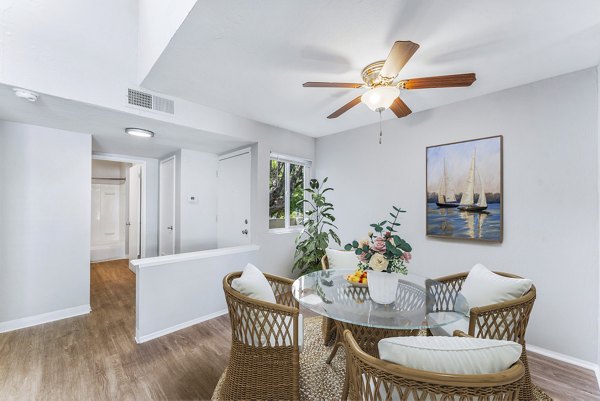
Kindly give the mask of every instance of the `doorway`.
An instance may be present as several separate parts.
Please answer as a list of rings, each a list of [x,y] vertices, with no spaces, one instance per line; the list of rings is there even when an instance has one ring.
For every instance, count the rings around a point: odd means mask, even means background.
[[[127,157],[97,154],[92,156],[92,227],[90,253],[92,262],[122,259],[134,260],[145,257],[145,162]]]
[[[218,248],[246,245],[251,244],[250,221],[251,187],[251,149],[247,148],[235,152],[220,156],[218,163],[218,191],[217,214],[217,244]]]

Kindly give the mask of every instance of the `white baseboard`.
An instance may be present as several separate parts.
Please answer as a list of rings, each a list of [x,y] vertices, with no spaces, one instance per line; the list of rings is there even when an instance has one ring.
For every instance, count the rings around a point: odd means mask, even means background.
[[[553,359],[573,365],[586,369],[591,370],[595,373],[596,379],[600,389],[600,368],[598,364],[563,354],[530,344],[527,344],[527,350],[547,357]]]
[[[0,333],[3,333],[46,323],[85,314],[89,313],[91,310],[90,304],[65,309],[27,317],[4,322],[0,322]]]
[[[196,318],[186,322],[164,329],[148,334],[141,336],[140,337],[136,327],[136,334],[135,341],[139,344],[174,332],[191,326],[226,314],[228,313],[228,309],[224,309],[214,313]]]

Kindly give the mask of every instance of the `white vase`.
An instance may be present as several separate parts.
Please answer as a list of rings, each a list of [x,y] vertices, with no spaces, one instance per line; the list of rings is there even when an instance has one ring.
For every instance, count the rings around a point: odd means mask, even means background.
[[[398,286],[399,274],[395,273],[379,272],[370,270],[367,274],[367,279],[370,297],[375,302],[381,304],[389,304],[395,301]]]

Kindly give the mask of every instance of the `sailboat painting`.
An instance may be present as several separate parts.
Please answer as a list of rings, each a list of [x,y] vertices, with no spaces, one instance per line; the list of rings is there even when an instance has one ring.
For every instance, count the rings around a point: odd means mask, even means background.
[[[503,182],[502,161],[503,143],[502,135],[478,139],[428,147],[426,151],[427,180],[426,184],[427,214],[426,231],[428,236],[456,239],[502,242],[503,232],[503,195],[502,190]]]

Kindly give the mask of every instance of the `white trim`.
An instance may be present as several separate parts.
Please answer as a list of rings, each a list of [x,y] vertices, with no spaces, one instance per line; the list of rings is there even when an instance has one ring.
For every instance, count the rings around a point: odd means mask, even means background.
[[[135,341],[139,344],[180,330],[194,325],[199,323],[219,317],[228,313],[228,309],[223,309],[208,315],[202,316],[180,324],[164,329],[142,336],[141,337],[136,333]]]
[[[530,344],[526,344],[527,351],[530,351],[542,355],[546,357],[589,370],[592,370],[595,374],[599,386],[600,388],[600,368],[598,364],[563,354]]]
[[[0,322],[0,333],[3,333],[38,325],[76,316],[82,315],[90,313],[91,309],[90,305],[88,304],[46,313],[22,318],[4,322]]]
[[[133,267],[132,271],[136,272],[140,269],[144,269],[150,267],[182,262],[186,261],[203,259],[227,255],[249,252],[258,251],[261,247],[257,245],[242,245],[244,246],[228,247],[208,250],[193,252],[171,255],[167,255],[130,261],[130,268]]]
[[[251,147],[244,147],[246,148],[239,149],[235,151],[224,154],[218,156],[219,161],[227,159],[245,154],[252,154],[251,149]]]
[[[309,167],[309,168],[312,167],[312,160],[293,156],[278,153],[272,152],[270,152],[270,159],[285,162],[290,162],[296,164],[298,164]]]
[[[141,182],[142,180],[140,213],[141,215],[140,244],[140,258],[144,258],[146,255],[146,201],[147,195],[146,188],[146,173],[147,171],[146,160],[132,156],[116,154],[96,153],[92,153],[92,160],[101,160],[139,164],[141,167],[142,173]]]

